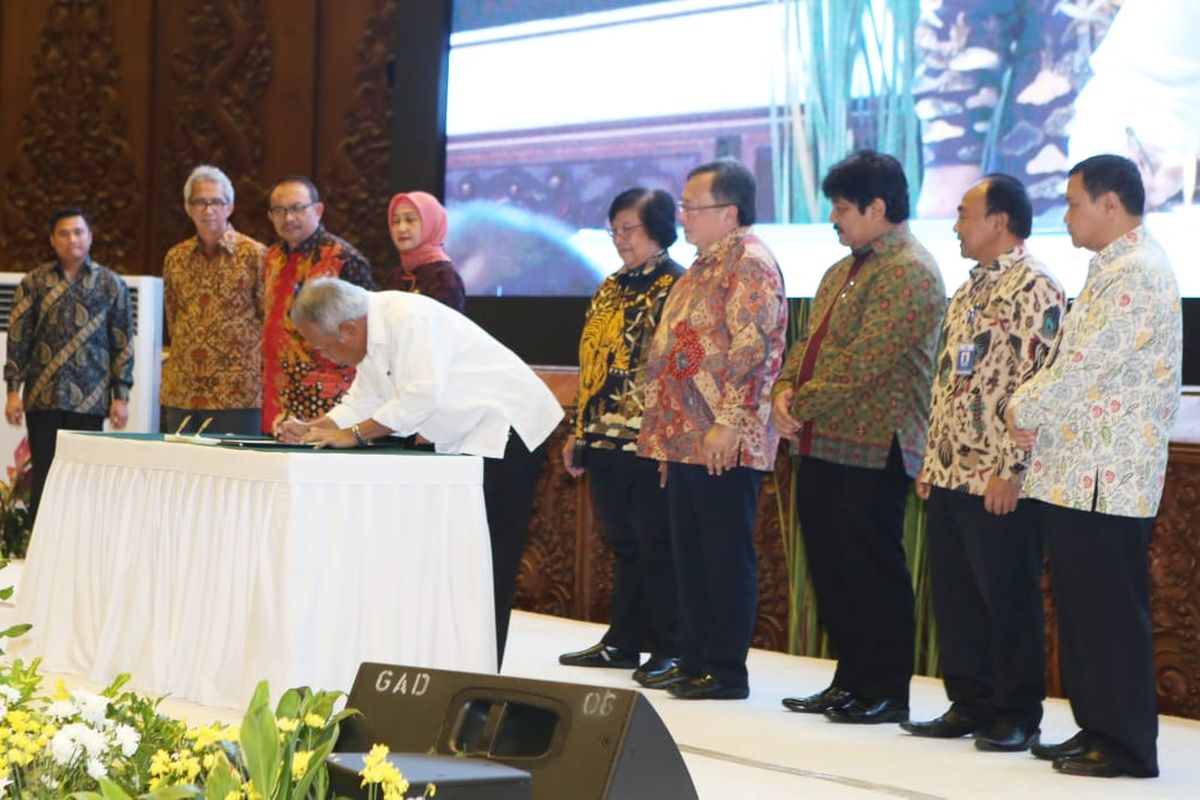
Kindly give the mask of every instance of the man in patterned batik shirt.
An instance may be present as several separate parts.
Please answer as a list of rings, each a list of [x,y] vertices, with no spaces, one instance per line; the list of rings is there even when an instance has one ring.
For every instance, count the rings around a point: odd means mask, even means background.
[[[195,226],[196,235],[170,248],[163,262],[164,306],[171,356],[164,362],[160,395],[168,431],[176,431],[189,415],[193,431],[208,420],[206,431],[252,434],[260,432],[262,392],[261,332],[263,323],[262,274],[263,244],[234,230],[229,220],[234,207],[234,189],[228,177],[218,168],[204,164],[193,169],[184,186],[185,211]]]
[[[824,274],[814,299],[807,336],[793,344],[773,391],[774,419],[780,433],[796,440],[801,457],[796,476],[797,507],[820,620],[837,652],[838,664],[831,686],[813,695],[783,699],[789,711],[824,714],[835,723],[899,722],[907,719],[915,634],[913,589],[902,544],[904,517],[910,479],[917,474],[924,451],[933,355],[946,299],[942,279],[932,256],[908,231],[908,182],[896,158],[864,149],[832,166],[821,187],[832,203],[830,218],[841,242],[852,250]]]
[[[666,302],[647,357],[645,410],[638,439],[638,454],[659,461],[668,492],[668,523],[679,598],[679,662],[660,677],[641,681],[647,688],[665,688],[675,697],[686,699],[742,699],[749,695],[746,661],[756,618],[758,586],[753,528],[763,473],[773,469],[779,438],[770,422],[770,387],[780,367],[785,343],[787,309],[782,275],[772,254],[750,229],[756,218],[754,176],[736,160],[723,158],[690,171],[678,209],[687,240],[698,248],[696,260],[674,285]]]
[[[15,426],[24,420],[28,431],[33,482],[30,506],[31,523],[35,519],[54,454],[58,430],[101,430],[106,417],[117,430],[124,427],[128,418],[128,400],[133,381],[133,332],[128,289],[119,275],[90,259],[92,236],[88,216],[78,207],[55,212],[50,221],[50,243],[58,259],[32,270],[23,278],[14,295],[4,371],[7,388],[6,419]]]
[[[1156,696],[1149,591],[1148,546],[1164,484],[1171,427],[1179,404],[1182,341],[1181,304],[1175,276],[1163,250],[1143,226],[1144,186],[1135,163],[1123,157],[1103,154],[1080,162],[1070,170],[1065,221],[1074,245],[1094,251],[1085,284],[1065,318],[1059,346],[1049,365],[1015,391],[1006,412],[1010,431],[1019,446],[1034,448],[1023,494],[1032,499],[1048,547],[1052,588],[1058,621],[1063,679],[1080,732],[1058,745],[1034,745],[1034,755],[1053,761],[1054,769],[1071,775],[1155,777],[1158,773]]]
[[[935,364],[928,438],[916,494],[926,500],[927,537],[941,669],[951,708],[933,721],[901,723],[901,727],[918,736],[952,738],[974,734],[977,750],[1019,752],[1037,740],[1045,693],[1041,539],[1031,503],[1018,501],[1030,453],[1014,443],[1005,426],[1004,413],[1011,392],[1041,369],[1058,338],[1066,298],[1060,284],[1023,246],[1032,228],[1032,207],[1024,186],[1012,176],[992,173],[964,194],[955,226],[963,256],[977,262],[948,305]]]
[[[268,214],[281,240],[269,248],[264,259],[263,385],[262,430],[274,434],[279,424],[290,417],[306,420],[318,418],[336,405],[352,383],[355,375],[354,367],[335,364],[308,345],[290,319],[291,303],[306,282],[318,277],[336,277],[370,290],[375,288],[369,263],[357,249],[341,238],[329,233],[321,223],[324,208],[315,185],[306,176],[290,175],[279,180],[271,190]]]

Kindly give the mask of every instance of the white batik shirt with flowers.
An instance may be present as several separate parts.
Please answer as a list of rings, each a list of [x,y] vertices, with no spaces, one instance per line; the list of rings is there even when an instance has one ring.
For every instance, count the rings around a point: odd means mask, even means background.
[[[1064,320],[1060,345],[1051,363],[1015,392],[1009,404],[1019,428],[1037,428],[1038,433],[1022,494],[1059,506],[1127,517],[1154,517],[1160,502],[1167,463],[1169,436],[1179,403],[1182,343],[1181,304],[1174,274],[1162,248],[1141,225],[1097,253],[1091,260],[1085,285]]]

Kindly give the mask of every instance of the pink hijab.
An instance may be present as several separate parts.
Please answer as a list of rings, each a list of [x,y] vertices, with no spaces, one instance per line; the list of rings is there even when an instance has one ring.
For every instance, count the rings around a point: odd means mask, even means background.
[[[440,261],[450,261],[449,257],[442,248],[448,228],[446,211],[435,197],[425,192],[415,191],[407,193],[399,193],[392,197],[387,210],[387,223],[390,230],[396,207],[403,203],[414,209],[419,217],[421,225],[421,240],[415,249],[400,254],[401,266],[408,271],[420,265]]]

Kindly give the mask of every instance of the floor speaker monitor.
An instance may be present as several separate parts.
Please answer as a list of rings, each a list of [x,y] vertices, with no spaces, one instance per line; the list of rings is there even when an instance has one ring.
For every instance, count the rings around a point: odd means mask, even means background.
[[[455,755],[491,760],[531,773],[534,800],[644,800],[694,800],[698,796],[676,744],[650,703],[637,691],[594,686],[373,663],[361,664],[347,704],[362,714],[343,723],[338,752],[366,752],[375,743],[386,744],[392,752]]]

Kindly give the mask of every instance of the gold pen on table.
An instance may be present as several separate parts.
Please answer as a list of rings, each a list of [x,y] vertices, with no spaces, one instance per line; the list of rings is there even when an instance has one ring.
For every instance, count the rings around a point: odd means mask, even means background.
[[[210,424],[214,420],[211,416],[206,418],[200,426],[195,435],[199,437]]]
[[[175,432],[175,435],[181,435],[191,419],[191,415],[186,415],[182,421]]]

